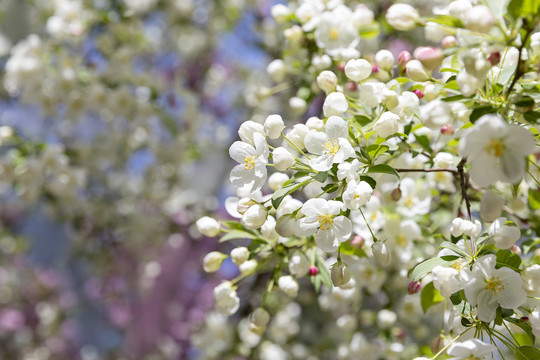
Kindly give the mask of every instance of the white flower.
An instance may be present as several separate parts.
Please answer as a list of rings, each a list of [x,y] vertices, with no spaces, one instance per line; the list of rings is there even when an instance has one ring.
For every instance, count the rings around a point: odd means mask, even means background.
[[[367,182],[363,181],[357,182],[353,181],[348,183],[347,187],[343,195],[343,201],[345,205],[348,209],[355,210],[361,206],[367,203],[371,197],[373,190],[371,186]]]
[[[521,275],[523,282],[523,287],[529,296],[540,297],[540,265],[535,264],[530,266],[529,266],[522,271]]]
[[[464,70],[463,70],[457,75],[456,80],[459,88],[464,96],[470,96],[474,94],[476,90],[483,86],[484,82],[484,78],[478,78]]]
[[[318,171],[326,171],[330,169],[334,163],[341,163],[345,160],[354,155],[354,151],[348,140],[348,125],[341,117],[333,116],[327,120],[324,133],[313,130],[308,132],[304,140],[305,146],[308,152],[319,156],[309,161],[309,165]]]
[[[485,343],[480,340],[474,338],[463,342],[457,342],[451,345],[448,350],[448,355],[452,356],[451,360],[461,360],[476,359],[481,360],[488,359],[488,356],[492,354],[492,352],[496,350],[495,346],[491,344]]]
[[[285,171],[295,163],[295,159],[293,155],[286,148],[282,147],[278,147],[273,150],[272,155],[273,163],[277,171]]]
[[[287,275],[288,276],[282,276],[278,279],[278,283],[279,289],[289,296],[293,298],[297,296],[299,288],[299,286],[296,280],[291,276]]]
[[[203,258],[203,268],[205,272],[216,272],[220,267],[223,261],[227,256],[224,254],[217,251],[213,251],[209,253]]]
[[[468,220],[465,220],[461,218],[455,218],[452,222],[450,229],[451,234],[455,237],[458,237],[464,234],[464,235],[472,237],[477,237],[480,233],[482,228],[481,223],[477,220],[474,221],[474,223]]]
[[[331,92],[326,98],[323,105],[323,112],[325,117],[339,116],[345,112],[348,108],[348,104],[344,94],[337,92]]]
[[[536,309],[530,314],[529,320],[532,328],[533,333],[536,337],[540,337],[540,310]]]
[[[305,276],[309,271],[310,267],[310,263],[306,256],[300,251],[295,251],[291,256],[289,260],[289,271],[298,278]]]
[[[407,75],[411,80],[420,82],[428,80],[430,76],[429,76],[428,72],[422,63],[418,60],[411,60],[405,65]]]
[[[323,70],[317,77],[317,83],[320,89],[321,89],[326,92],[324,93],[329,93],[335,90],[338,83],[338,79],[336,75],[333,71],[327,70]]]
[[[371,82],[372,81],[361,84],[359,88],[360,93],[359,98],[362,103],[368,107],[377,107],[381,101],[381,97],[383,92],[386,87],[383,83],[377,81]]]
[[[448,10],[451,16],[455,17],[461,20],[461,21],[465,21],[466,15],[468,11],[472,8],[472,5],[470,1],[466,0],[455,0],[457,1],[452,1],[448,6]]]
[[[268,179],[268,184],[270,188],[274,191],[276,191],[281,188],[285,182],[289,180],[289,176],[286,174],[282,172],[274,172]]]
[[[452,154],[445,152],[440,152],[434,157],[433,161],[434,163],[434,167],[439,168],[449,168],[454,167],[454,158]]]
[[[239,309],[240,301],[235,290],[233,288],[231,282],[225,281],[218,285],[214,290],[214,297],[216,310],[221,314],[229,316],[233,314]]]
[[[417,95],[409,91],[405,91],[400,95],[398,99],[399,101],[397,106],[391,110],[391,111],[401,117],[401,123],[405,124],[410,122],[414,114],[418,108],[420,103]]]
[[[281,133],[285,127],[283,120],[281,116],[277,114],[272,114],[274,115],[269,115],[266,119],[264,125],[264,131],[269,138],[272,139],[276,139],[280,137]]]
[[[415,181],[411,178],[403,178],[400,185],[400,188],[402,195],[398,203],[398,211],[402,214],[407,216],[418,215],[423,215],[429,212],[431,205],[431,198],[428,191],[419,191],[417,190]]]
[[[485,115],[478,120],[462,139],[459,145],[460,156],[467,157],[471,164],[470,174],[472,180],[480,186],[485,187],[498,180],[514,184],[524,176],[526,163],[525,157],[535,150],[535,142],[533,136],[525,129],[517,125],[509,125],[497,115]]]
[[[261,135],[265,136],[264,128],[262,124],[249,120],[242,123],[238,131],[239,136],[242,141],[252,146],[255,146],[254,133],[258,133]]]
[[[212,218],[207,216],[205,216],[196,221],[196,225],[199,232],[206,236],[210,237],[214,237],[218,235],[220,232],[220,226],[219,222]]]
[[[249,250],[245,247],[238,247],[234,249],[230,253],[232,261],[237,265],[239,265],[243,263],[248,260],[249,256]]]
[[[451,267],[437,266],[432,269],[433,283],[435,288],[440,291],[441,295],[448,298],[454,293],[462,289],[461,283],[461,279],[457,270]]]
[[[372,244],[372,252],[376,260],[383,266],[387,266],[390,264],[391,256],[389,251],[386,245],[383,241],[377,241]]]
[[[368,78],[371,74],[372,70],[372,66],[367,60],[361,59],[354,59],[348,61],[345,66],[345,73],[348,78],[354,81],[361,81]]]
[[[343,206],[342,202],[317,198],[308,200],[302,207],[301,212],[306,216],[295,223],[295,232],[297,236],[308,236],[316,233],[316,240],[318,247],[327,252],[332,252],[338,249],[340,243],[345,241],[350,237],[352,230],[352,225],[350,220],[344,216],[338,216]]]
[[[247,143],[241,141],[237,141],[233,143],[229,150],[230,157],[241,164],[234,167],[230,175],[230,180],[235,187],[241,187],[251,183],[251,193],[259,190],[265,183],[267,175],[266,165],[268,160],[269,152],[268,146],[263,136],[258,133],[254,133],[253,136],[255,147]]]
[[[358,172],[359,168],[364,165],[357,159],[354,159],[351,163],[348,162],[344,162],[338,165],[337,177],[340,180],[346,179],[347,182],[357,181],[358,182],[360,178]]]
[[[317,27],[314,33],[316,43],[318,47],[325,50],[330,56],[337,56],[344,50],[355,47],[359,41],[359,36],[358,31],[354,25],[352,11],[347,7],[342,5],[329,12],[325,12],[319,16]]]
[[[487,190],[483,195],[481,200],[480,207],[480,215],[485,222],[491,222],[497,219],[500,215],[503,209],[504,205],[504,199],[491,190]]]
[[[389,111],[383,113],[373,126],[373,130],[376,132],[379,137],[385,138],[397,132],[399,128],[399,124],[400,118],[399,116]]]
[[[286,72],[286,68],[284,63],[283,60],[279,59],[275,59],[267,66],[266,70],[269,75],[274,82],[281,82],[285,78]]]
[[[331,270],[331,277],[333,285],[337,287],[341,287],[348,284],[351,278],[350,272],[348,269],[348,265],[340,261],[338,261],[332,265]]]
[[[304,142],[305,137],[309,129],[306,125],[302,124],[297,124],[293,126],[292,130],[288,132],[286,137],[287,137],[289,141],[293,143],[297,148],[302,149],[305,147]]]
[[[425,126],[433,130],[439,130],[442,126],[452,122],[453,118],[450,106],[445,102],[437,99],[429,102],[421,108],[420,117]]]
[[[311,130],[315,130],[320,131],[324,130],[324,121],[320,119],[317,117],[311,117],[306,121],[305,125]]]
[[[414,29],[416,26],[416,22],[419,18],[419,15],[416,9],[411,6],[407,4],[393,4],[388,10],[386,14],[386,19],[390,25],[397,30],[406,31]]]
[[[488,33],[492,27],[495,22],[495,18],[488,7],[484,5],[474,6],[474,7],[466,12],[464,22],[467,28],[474,31]]]
[[[487,255],[478,259],[474,264],[472,270],[465,269],[461,272],[465,294],[468,301],[473,305],[478,305],[478,316],[482,321],[489,322],[494,321],[498,305],[507,309],[514,309],[522,305],[526,299],[526,294],[522,287],[522,281],[520,275],[513,270],[507,267],[502,267],[495,270],[496,260],[496,255]]]
[[[512,247],[515,243],[521,236],[519,228],[515,226],[509,225],[505,225],[507,220],[505,217],[501,217],[493,222],[489,230],[489,235],[492,236],[496,246],[500,249],[508,249]]]
[[[286,22],[288,17],[291,15],[291,10],[285,5],[281,4],[277,4],[271,7],[271,14],[275,21],[279,24]]]

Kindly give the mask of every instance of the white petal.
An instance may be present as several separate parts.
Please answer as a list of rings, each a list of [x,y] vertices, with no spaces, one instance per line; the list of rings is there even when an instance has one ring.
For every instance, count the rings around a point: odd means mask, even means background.
[[[313,158],[308,162],[311,167],[315,170],[320,171],[326,171],[330,170],[333,164],[333,159],[334,157],[330,155],[323,155],[316,158]]]
[[[481,151],[475,156],[471,158],[471,164],[470,173],[471,179],[481,187],[486,187],[497,181],[500,178],[501,174],[500,166],[497,162],[495,157],[491,156],[485,151]]]
[[[232,170],[230,174],[230,180],[233,185],[237,187],[241,187],[247,184],[252,182],[254,178],[254,172],[252,169],[248,169],[242,164],[235,166]]]
[[[319,224],[316,220],[315,222],[310,221],[306,218],[302,218],[295,223],[295,234],[298,236],[308,236],[314,234],[317,230]]]
[[[317,246],[323,250],[324,251],[329,252],[333,252],[338,249],[338,245],[335,244],[335,240],[334,235],[332,230],[323,230],[319,229],[317,232],[316,239]]]
[[[502,154],[500,160],[502,172],[502,181],[514,184],[521,180],[525,172],[525,161],[524,156],[520,154],[513,151],[513,149],[505,149]]]
[[[325,132],[329,138],[337,139],[342,138],[348,138],[348,126],[344,119],[338,116],[332,116],[326,121],[325,128]]]
[[[346,217],[344,216],[337,216],[334,220],[333,228],[334,230],[335,236],[338,240],[340,242],[346,241],[350,236],[352,232],[352,224],[350,220]]]
[[[328,137],[325,133],[319,132],[315,130],[310,130],[305,136],[304,140],[304,144],[308,152],[314,154],[319,155],[323,154],[324,144],[328,141]]]
[[[237,141],[233,143],[229,149],[229,153],[230,157],[239,163],[244,163],[246,157],[255,155],[256,154],[255,149],[254,147],[248,144],[241,141]]]

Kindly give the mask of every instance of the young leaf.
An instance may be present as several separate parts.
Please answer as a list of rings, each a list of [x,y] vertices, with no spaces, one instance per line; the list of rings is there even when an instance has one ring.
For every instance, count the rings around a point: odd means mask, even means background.
[[[303,181],[304,182],[294,184],[290,184],[278,190],[273,194],[272,199],[271,201],[274,208],[277,209],[284,198],[286,196],[290,194],[304,186],[308,184],[311,179],[307,179]]]
[[[450,265],[455,261],[447,261],[437,257],[433,258],[430,258],[416,265],[412,272],[412,280],[417,281],[424,277],[424,276],[432,271],[434,267],[439,265],[444,266]]]
[[[401,178],[399,174],[395,169],[388,165],[384,164],[377,164],[379,165],[374,165],[369,167],[368,169],[368,173],[383,173],[387,174],[394,175],[399,178]]]
[[[421,295],[421,305],[424,313],[432,306],[441,302],[445,299],[435,287],[434,288],[433,281],[425,286],[422,290]]]

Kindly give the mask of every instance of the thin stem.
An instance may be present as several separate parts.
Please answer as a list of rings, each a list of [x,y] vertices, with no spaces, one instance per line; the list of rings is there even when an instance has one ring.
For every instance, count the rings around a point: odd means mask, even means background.
[[[467,210],[468,219],[471,220],[471,209],[470,201],[467,194],[467,184],[465,180],[464,166],[467,160],[466,158],[463,158],[460,162],[457,167],[457,171],[459,175],[460,179],[461,187],[462,197],[465,201]]]
[[[304,155],[308,160],[311,160],[309,156],[308,156],[293,143],[285,136],[284,136],[282,132],[281,136],[290,144],[298,151]]]
[[[445,168],[441,168],[421,169],[417,169],[399,168],[395,168],[395,169],[398,173],[405,172],[423,172],[427,173],[434,172],[449,172],[457,174],[458,173],[458,169]]]
[[[369,230],[373,238],[374,242],[377,241],[377,240],[373,232],[364,215],[362,211],[361,207],[359,207],[359,210]]]
[[[452,344],[462,336],[474,327],[469,327],[469,328],[457,336],[444,347],[431,358],[431,360],[433,360],[435,359],[446,351],[448,347]]]

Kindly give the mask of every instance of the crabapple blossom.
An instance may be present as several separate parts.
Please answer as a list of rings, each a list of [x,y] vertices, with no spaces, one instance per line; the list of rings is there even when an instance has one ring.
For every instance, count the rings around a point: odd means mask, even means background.
[[[237,141],[229,148],[229,153],[232,158],[239,163],[231,172],[230,177],[231,182],[237,187],[241,187],[245,185],[251,185],[251,193],[259,190],[265,183],[267,176],[266,166],[268,161],[269,151],[268,146],[263,136],[257,132],[253,132],[254,146],[245,142]]]
[[[398,3],[400,4],[394,4],[388,8],[386,15],[386,19],[390,25],[394,28],[398,30],[405,31],[411,30],[416,27],[416,23],[419,19],[419,15],[416,9],[410,5],[406,4]]]

